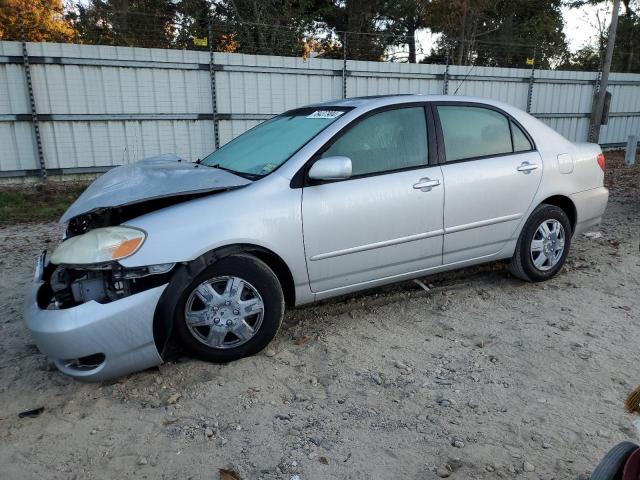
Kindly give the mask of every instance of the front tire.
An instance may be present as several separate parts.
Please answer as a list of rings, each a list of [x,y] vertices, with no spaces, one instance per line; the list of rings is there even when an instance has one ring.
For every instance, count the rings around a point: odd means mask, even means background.
[[[521,232],[510,266],[510,270],[513,275],[523,280],[531,282],[538,282],[550,279],[561,269],[564,264],[569,251],[572,234],[571,224],[565,212],[556,205],[540,204],[532,213],[526,222]]]
[[[250,255],[241,254],[223,258],[206,268],[184,287],[177,301],[174,317],[174,323],[178,339],[187,352],[206,361],[224,363],[252,355],[262,350],[275,336],[280,326],[284,312],[284,296],[279,282],[273,271],[262,261]]]

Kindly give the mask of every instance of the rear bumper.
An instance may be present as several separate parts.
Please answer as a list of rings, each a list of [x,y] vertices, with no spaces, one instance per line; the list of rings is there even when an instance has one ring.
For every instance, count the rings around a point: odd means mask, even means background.
[[[605,187],[600,187],[588,190],[571,195],[570,197],[576,207],[577,215],[577,219],[574,234],[578,234],[586,231],[590,228],[599,224],[605,211],[608,202],[609,192]]]
[[[102,304],[92,301],[70,308],[58,310],[44,310],[39,307],[36,301],[38,291],[43,284],[37,277],[26,297],[24,309],[25,323],[32,334],[39,349],[53,360],[60,371],[79,380],[90,381],[102,381],[145,369],[162,363],[162,359],[155,345],[153,335],[153,319],[157,303],[166,285],[153,288],[110,303]],[[91,362],[93,366],[78,364],[77,360],[86,357],[99,358],[99,362]]]

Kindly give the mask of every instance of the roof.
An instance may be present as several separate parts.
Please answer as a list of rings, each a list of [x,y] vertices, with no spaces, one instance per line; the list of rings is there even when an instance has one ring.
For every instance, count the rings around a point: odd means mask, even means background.
[[[320,106],[324,107],[335,106],[352,107],[356,108],[361,107],[373,107],[389,105],[400,103],[420,102],[429,101],[446,101],[469,102],[478,102],[501,107],[508,107],[504,103],[491,99],[479,97],[473,97],[453,95],[412,94],[395,94],[391,95],[381,95],[357,97],[353,97],[328,101],[310,105],[309,106],[316,107]]]

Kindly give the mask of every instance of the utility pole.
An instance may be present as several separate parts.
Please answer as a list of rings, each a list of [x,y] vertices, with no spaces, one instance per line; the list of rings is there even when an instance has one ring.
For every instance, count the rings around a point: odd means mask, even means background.
[[[613,8],[611,21],[608,34],[607,44],[600,83],[591,117],[591,129],[592,135],[591,142],[598,143],[606,93],[608,85],[608,79],[612,60],[618,21],[618,13],[620,6],[620,0],[614,0],[614,4]]]

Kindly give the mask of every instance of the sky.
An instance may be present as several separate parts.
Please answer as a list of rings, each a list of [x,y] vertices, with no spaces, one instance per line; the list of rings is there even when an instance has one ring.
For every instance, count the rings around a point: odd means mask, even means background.
[[[601,6],[596,7],[588,5],[578,9],[571,9],[563,6],[562,10],[565,23],[565,34],[570,50],[574,51],[588,43],[594,44],[597,37],[597,33],[598,15],[600,18],[600,22],[604,21],[607,28],[610,20],[610,9],[606,9]]]

